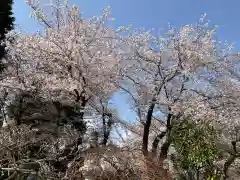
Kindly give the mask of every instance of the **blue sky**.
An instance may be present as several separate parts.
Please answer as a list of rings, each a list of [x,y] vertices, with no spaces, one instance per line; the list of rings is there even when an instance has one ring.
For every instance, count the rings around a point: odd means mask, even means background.
[[[96,15],[100,15],[102,8],[111,7],[111,16],[115,18],[113,25],[115,27],[131,24],[137,28],[142,27],[148,29],[154,28],[157,29],[163,28],[168,26],[168,23],[175,27],[179,27],[182,25],[189,24],[197,22],[201,15],[206,12],[213,25],[217,24],[221,27],[218,31],[218,39],[225,40],[236,43],[236,50],[240,50],[240,13],[239,9],[240,5],[240,0],[74,0],[70,1],[71,3],[79,6],[85,17],[90,17]],[[17,25],[27,32],[34,32],[39,29],[37,25],[33,20],[29,19],[29,14],[30,10],[25,3],[25,0],[15,0],[14,7],[14,11]],[[129,120],[135,117],[129,112],[129,108],[125,107],[125,103],[121,100],[121,94],[116,96],[117,103],[120,108],[120,113],[122,117]]]
[[[178,27],[185,24],[194,23],[199,19],[200,15],[206,12],[212,23],[220,26],[218,33],[218,38],[237,43],[236,48],[240,50],[240,32],[240,23],[239,21],[240,13],[239,9],[240,5],[240,0],[69,0],[74,4],[79,5],[82,12],[84,12],[84,17],[89,17],[100,14],[102,8],[109,6],[112,8],[111,16],[117,19],[113,23],[114,27],[131,24],[135,27],[154,28],[158,29],[163,27],[167,27],[169,22],[172,26]],[[16,20],[16,24],[18,24],[26,30],[32,32],[34,32],[36,28],[34,21],[29,19],[29,9],[25,3],[25,0],[15,0],[14,9]],[[42,0],[46,2],[48,0]]]

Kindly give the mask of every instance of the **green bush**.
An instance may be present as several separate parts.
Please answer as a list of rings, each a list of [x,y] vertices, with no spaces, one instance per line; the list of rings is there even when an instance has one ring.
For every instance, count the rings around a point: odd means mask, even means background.
[[[173,128],[172,135],[173,144],[176,150],[177,158],[174,162],[178,169],[181,169],[186,172],[190,171],[197,176],[199,176],[199,173],[202,172],[204,173],[206,178],[210,176],[212,177],[214,173],[214,169],[212,169],[214,160],[218,157],[219,153],[215,141],[216,136],[217,132],[207,122],[203,121],[196,122],[186,119]]]

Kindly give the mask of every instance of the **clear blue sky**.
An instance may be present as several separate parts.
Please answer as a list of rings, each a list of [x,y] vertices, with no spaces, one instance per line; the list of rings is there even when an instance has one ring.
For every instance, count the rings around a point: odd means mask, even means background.
[[[175,27],[178,27],[182,25],[194,23],[199,19],[202,14],[206,12],[213,25],[216,24],[220,26],[218,33],[218,38],[222,40],[227,40],[236,43],[236,49],[240,50],[240,19],[239,21],[240,13],[240,0],[74,0],[70,1],[71,3],[80,6],[80,9],[85,17],[89,17],[100,14],[102,8],[111,7],[111,16],[116,19],[113,23],[114,27],[131,24],[135,27],[141,27],[149,29],[154,28],[158,29],[167,27],[169,23]],[[38,28],[35,22],[29,19],[29,14],[30,10],[25,3],[25,0],[15,0],[14,9],[16,20],[16,24],[28,32],[35,32]],[[120,108],[122,118],[128,117],[129,120],[135,116],[129,114],[129,108],[126,108],[123,102],[118,100],[122,97],[116,97],[117,103]]]

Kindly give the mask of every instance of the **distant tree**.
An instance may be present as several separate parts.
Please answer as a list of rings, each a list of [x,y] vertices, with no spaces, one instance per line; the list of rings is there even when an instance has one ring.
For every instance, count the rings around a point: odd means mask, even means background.
[[[14,22],[15,18],[13,16],[12,8],[13,0],[1,0],[0,3],[0,41],[4,40],[8,31],[12,30],[14,26]],[[5,51],[5,47],[4,45],[0,45],[0,59],[2,59],[4,56],[6,52]],[[2,62],[3,61],[0,61],[0,73],[3,70],[4,66]]]

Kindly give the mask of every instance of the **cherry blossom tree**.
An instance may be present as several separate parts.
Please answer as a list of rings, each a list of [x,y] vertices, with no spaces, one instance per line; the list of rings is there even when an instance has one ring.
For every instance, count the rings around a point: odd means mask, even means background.
[[[216,28],[209,27],[204,14],[196,25],[188,25],[181,27],[179,31],[170,28],[164,36],[158,36],[152,35],[150,31],[146,31],[142,29],[131,29],[122,27],[118,31],[127,30],[128,35],[122,38],[129,46],[125,53],[127,54],[122,64],[122,81],[118,86],[129,95],[132,102],[139,121],[143,124],[142,151],[146,157],[153,153],[156,155],[160,139],[165,138],[165,142],[161,145],[158,156],[160,163],[167,158],[168,151],[172,141],[172,127],[185,118],[190,116],[193,121],[206,120],[212,125],[217,126],[218,122],[224,124],[230,128],[229,120],[234,127],[237,127],[237,120],[229,119],[226,113],[220,113],[220,110],[216,111],[218,103],[218,108],[223,109],[230,102],[230,97],[236,99],[238,95],[236,84],[229,83],[226,74],[230,74],[226,67],[232,69],[239,57],[238,55],[231,56],[231,45],[225,43],[217,42],[215,36]],[[153,119],[158,115],[157,119],[165,123],[166,130],[158,134],[154,140],[150,141],[148,140]],[[152,141],[152,145],[148,144]],[[225,122],[228,118],[228,123]],[[228,111],[232,115],[234,115]]]
[[[94,101],[98,98],[98,94],[106,95],[106,98],[117,90],[112,82],[117,82],[119,69],[119,63],[121,56],[119,52],[119,48],[114,31],[104,26],[108,22],[109,9],[104,10],[103,14],[100,18],[94,17],[88,21],[81,19],[80,13],[76,7],[70,8],[65,4],[58,7],[52,6],[58,9],[56,16],[52,16],[48,22],[48,17],[44,16],[40,5],[31,1],[27,1],[32,8],[38,21],[44,26],[44,32],[34,35],[30,35],[18,34],[16,40],[12,43],[7,42],[7,47],[11,52],[9,55],[10,60],[6,77],[2,83],[2,87],[23,90],[35,90],[44,97],[48,99],[53,99],[65,97],[75,97],[75,101],[80,103],[83,110],[90,101]],[[54,21],[51,18],[56,17]]]
[[[113,111],[106,107],[107,102],[113,93],[117,91],[115,84],[118,80],[119,76],[119,61],[122,59],[120,41],[118,41],[116,33],[106,25],[109,20],[109,8],[105,9],[100,17],[94,17],[89,20],[83,20],[77,6],[69,7],[67,3],[60,3],[60,1],[49,5],[50,11],[48,7],[46,14],[42,3],[35,1],[26,1],[33,10],[33,15],[43,28],[41,32],[33,35],[29,35],[21,33],[11,32],[8,37],[14,37],[14,41],[6,41],[6,45],[9,53],[8,56],[7,68],[2,75],[0,86],[1,90],[7,92],[7,96],[3,96],[4,104],[2,110],[9,105],[16,95],[25,92],[29,93],[54,105],[61,105],[61,103],[54,103],[66,101],[71,104],[78,104],[81,109],[78,117],[80,121],[84,120],[88,114],[94,119],[94,113],[102,116],[103,138],[102,144],[106,145],[109,138],[112,125],[112,118]],[[81,143],[82,134],[76,133],[72,139],[69,137],[64,139],[71,139],[71,143],[65,143],[67,147],[61,150],[62,147],[56,147],[55,142],[50,143],[47,147],[52,147],[52,152],[48,153],[60,158],[65,152],[75,148],[74,155],[77,151]],[[62,136],[54,141],[61,142],[64,138]],[[21,125],[18,120],[16,125]],[[61,146],[65,144],[58,143]],[[77,158],[74,157],[73,161]]]

